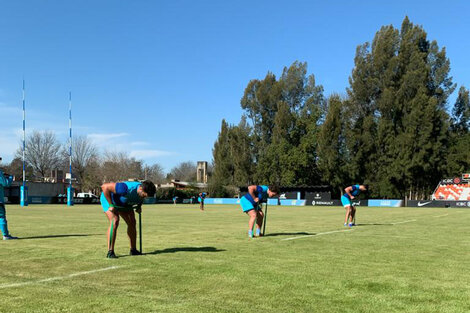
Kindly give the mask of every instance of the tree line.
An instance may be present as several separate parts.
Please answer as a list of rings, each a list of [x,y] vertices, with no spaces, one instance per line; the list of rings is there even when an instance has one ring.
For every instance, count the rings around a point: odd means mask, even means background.
[[[213,173],[210,182],[212,192],[219,195],[227,194],[226,186],[244,186],[255,183],[274,184],[293,186],[331,185],[334,193],[341,194],[344,187],[356,183],[368,183],[371,187],[371,196],[382,198],[423,198],[430,195],[440,179],[470,171],[470,92],[463,86],[459,87],[457,99],[450,107],[449,97],[457,87],[450,75],[450,64],[445,48],[440,48],[435,40],[431,41],[422,27],[414,24],[406,17],[399,29],[384,25],[375,35],[371,43],[367,42],[357,47],[352,71],[346,91],[325,96],[323,86],[316,84],[314,74],[307,75],[307,63],[297,61],[285,68],[279,78],[269,71],[263,79],[252,79],[245,89],[241,102],[244,112],[238,125],[230,125],[224,119],[213,149]]]
[[[130,156],[127,152],[114,152],[106,151],[102,154],[95,144],[86,136],[75,136],[72,141],[72,172],[75,179],[74,186],[77,190],[99,193],[100,187],[104,182],[117,181],[125,181],[129,179],[143,180],[148,179],[157,184],[168,182],[174,179],[192,182],[196,181],[196,165],[190,161],[183,162],[172,168],[169,173],[165,173],[163,167],[157,163],[149,165],[140,160]],[[50,181],[52,171],[58,170],[64,173],[68,173],[70,168],[69,155],[69,142],[61,143],[53,132],[35,130],[25,138],[25,179],[29,181]],[[14,159],[4,167],[5,172],[14,175],[16,180],[22,180],[23,174],[23,154],[21,146],[16,152]]]

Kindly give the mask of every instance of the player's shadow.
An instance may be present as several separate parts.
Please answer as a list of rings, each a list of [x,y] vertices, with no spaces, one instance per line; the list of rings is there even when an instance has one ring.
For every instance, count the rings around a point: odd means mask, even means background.
[[[359,223],[354,226],[355,227],[372,226],[393,226],[393,224],[389,223],[360,223],[359,225]]]
[[[180,247],[168,248],[161,250],[156,250],[152,252],[144,253],[142,254],[145,255],[152,255],[169,253],[184,252],[222,252],[227,250],[222,249],[218,249],[214,247],[210,247],[206,246],[207,247]]]
[[[104,235],[102,234],[62,234],[58,235],[49,235],[37,236],[23,237],[19,237],[18,240],[22,240],[39,239],[55,238],[72,237],[82,237],[93,236]]]
[[[301,232],[294,232],[288,233],[290,232],[286,232],[284,233],[269,233],[264,235],[264,237],[277,236],[288,236],[305,235],[315,235],[315,233]]]

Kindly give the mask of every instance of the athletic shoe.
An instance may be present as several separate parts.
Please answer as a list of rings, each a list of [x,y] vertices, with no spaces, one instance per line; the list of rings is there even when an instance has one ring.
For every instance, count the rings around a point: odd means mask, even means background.
[[[142,253],[136,249],[131,249],[129,254],[132,255],[142,255]]]
[[[3,236],[3,240],[11,240],[18,239],[18,237],[10,236],[12,235],[6,235],[8,236]]]
[[[355,226],[354,223],[349,223],[349,227],[351,227]]]
[[[113,258],[111,259],[118,258],[115,254],[113,250],[109,250],[107,256],[107,258]]]
[[[252,231],[248,231],[248,236],[249,238],[253,238],[253,232]]]
[[[348,224],[346,223],[344,223],[344,226],[348,226]]]

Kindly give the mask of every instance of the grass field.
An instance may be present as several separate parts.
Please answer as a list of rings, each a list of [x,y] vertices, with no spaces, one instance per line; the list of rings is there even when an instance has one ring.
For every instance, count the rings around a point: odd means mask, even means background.
[[[206,212],[200,212],[197,205],[157,205],[143,207],[143,238],[144,256],[130,256],[125,223],[121,224],[115,249],[119,259],[105,259],[107,221],[99,206],[78,205],[72,208],[59,205],[32,205],[26,208],[7,204],[7,215],[11,232],[23,240],[0,242],[0,312],[292,312],[470,312],[470,240],[469,235],[470,209],[408,208],[358,208],[357,226],[350,230],[343,227],[344,209],[337,207],[270,207],[268,212],[267,237],[250,239],[246,235],[248,219],[236,206],[206,206]]]

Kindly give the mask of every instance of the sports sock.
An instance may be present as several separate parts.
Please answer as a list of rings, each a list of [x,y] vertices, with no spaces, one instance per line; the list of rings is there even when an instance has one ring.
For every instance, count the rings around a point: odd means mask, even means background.
[[[0,218],[0,229],[4,237],[5,236],[9,236],[7,221],[5,218]]]

